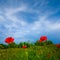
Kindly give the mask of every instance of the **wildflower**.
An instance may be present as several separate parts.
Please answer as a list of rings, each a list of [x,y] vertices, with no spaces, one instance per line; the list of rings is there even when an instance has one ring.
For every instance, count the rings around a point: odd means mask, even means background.
[[[7,37],[5,40],[5,42],[9,44],[13,42],[14,42],[14,38],[10,37]]]
[[[23,48],[27,48],[27,46],[25,45],[23,46],[21,47]]]
[[[42,42],[42,41],[46,41],[47,39],[47,37],[45,36],[41,36],[39,41]]]
[[[60,48],[60,44],[56,44],[56,47],[59,48]]]

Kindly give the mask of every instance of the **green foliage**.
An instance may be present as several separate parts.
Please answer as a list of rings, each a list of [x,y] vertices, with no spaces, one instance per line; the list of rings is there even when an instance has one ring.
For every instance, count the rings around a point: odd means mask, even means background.
[[[0,44],[0,48],[3,49],[4,48],[3,44]]]
[[[0,49],[4,49],[8,48],[8,45],[0,44]]]
[[[39,42],[38,39],[35,43],[36,46],[39,46],[50,45],[54,43],[50,40],[45,41],[43,42]]]
[[[43,42],[39,42],[38,39],[34,44],[34,45],[32,43],[26,42],[21,42],[18,44],[17,44],[14,42],[10,44],[6,45],[2,44],[0,44],[0,48],[2,49],[5,48],[3,49],[8,48],[20,48],[25,45],[25,46],[30,47],[36,45],[34,46],[40,46],[49,45],[53,44],[53,42],[49,40]]]
[[[53,44],[54,43],[50,40],[48,40],[43,43],[47,45]]]
[[[43,46],[45,44],[43,42],[39,42],[38,39],[35,43],[36,46]]]
[[[15,48],[19,46],[14,42],[12,43],[7,45],[11,48]]]
[[[8,48],[20,48],[25,45],[25,46],[30,47],[35,45],[36,46],[40,46],[49,45],[53,44],[53,42],[49,40],[43,42],[39,42],[38,39],[34,44],[27,42],[21,42],[18,44],[17,44],[14,42],[7,45],[1,44],[0,43],[0,47],[1,49],[5,48],[3,49]]]
[[[59,60],[59,58],[60,54],[58,53],[60,51],[56,51],[56,47],[52,45],[50,46],[51,45],[47,46],[35,46],[32,48],[30,48],[29,52],[28,50],[29,55],[28,56],[29,60]],[[59,54],[59,56],[57,55]],[[57,50],[58,50],[58,49],[57,48]]]
[[[60,60],[60,49],[59,49],[52,45],[48,45],[50,46],[34,46],[26,49],[18,48],[14,48],[4,49],[0,49],[0,60]]]
[[[29,47],[33,45],[33,44],[26,42],[20,42],[18,46],[18,47],[22,48],[21,47],[25,45],[25,46]]]
[[[9,47],[9,45],[3,45],[4,49],[10,48]]]
[[[19,49],[20,48],[24,45],[24,42],[20,42],[18,45]]]

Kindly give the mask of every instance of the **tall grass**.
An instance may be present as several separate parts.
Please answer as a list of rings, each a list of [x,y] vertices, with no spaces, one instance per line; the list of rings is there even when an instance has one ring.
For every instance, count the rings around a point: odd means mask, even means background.
[[[52,45],[53,46],[50,45],[48,46],[32,46],[29,48],[24,49],[22,48],[12,48],[4,49],[0,49],[0,60],[60,60],[60,47],[59,49]]]

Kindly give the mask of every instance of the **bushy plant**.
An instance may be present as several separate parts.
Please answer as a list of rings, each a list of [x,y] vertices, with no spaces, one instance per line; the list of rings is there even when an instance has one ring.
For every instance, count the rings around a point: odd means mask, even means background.
[[[10,48],[9,45],[3,45],[4,49]]]
[[[29,47],[34,45],[32,43],[24,42],[20,42],[18,46],[20,49],[22,46],[26,46]]]
[[[36,46],[43,46],[45,44],[43,42],[39,42],[38,39],[35,43]]]
[[[20,48],[25,44],[22,42],[20,42],[18,45],[19,49]]]
[[[43,43],[47,45],[53,44],[54,43],[50,40],[48,40]]]
[[[0,48],[3,49],[4,48],[2,43],[1,45],[0,43]]]
[[[15,48],[18,47],[16,43],[14,42],[11,43],[7,45],[11,48]]]

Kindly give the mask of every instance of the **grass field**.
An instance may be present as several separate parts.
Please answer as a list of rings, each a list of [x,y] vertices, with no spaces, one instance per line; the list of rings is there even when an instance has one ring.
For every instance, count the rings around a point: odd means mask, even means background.
[[[55,46],[49,45],[47,46],[33,46],[29,48],[24,49],[22,48],[12,48],[4,49],[0,49],[0,60],[60,60],[60,48],[56,48]]]

